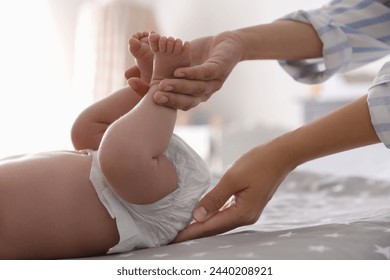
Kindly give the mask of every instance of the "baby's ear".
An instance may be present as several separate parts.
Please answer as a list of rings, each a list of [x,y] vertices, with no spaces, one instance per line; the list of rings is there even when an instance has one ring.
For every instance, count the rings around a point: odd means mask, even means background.
[[[149,85],[147,84],[139,78],[135,77],[131,77],[128,81],[129,86],[139,95],[141,96],[145,96],[149,89]]]

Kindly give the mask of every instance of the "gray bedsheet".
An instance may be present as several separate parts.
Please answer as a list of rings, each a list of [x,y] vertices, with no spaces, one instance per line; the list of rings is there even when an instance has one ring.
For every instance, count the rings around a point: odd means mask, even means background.
[[[97,257],[97,259],[140,259],[144,260],[153,259],[264,259],[363,259],[367,260],[376,259],[390,259],[390,182],[357,177],[345,177],[333,175],[320,174],[304,171],[294,171],[287,177],[265,210],[259,221],[254,225],[241,228],[221,235],[193,240],[177,244],[173,244],[157,248],[144,249],[122,254]]]

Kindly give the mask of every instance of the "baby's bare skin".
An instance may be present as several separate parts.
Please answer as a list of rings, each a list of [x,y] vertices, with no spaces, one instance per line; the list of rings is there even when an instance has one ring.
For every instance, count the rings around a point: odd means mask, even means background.
[[[89,179],[92,161],[91,149],[76,151],[58,151],[11,157],[0,161],[0,259],[46,259],[84,257],[105,254],[108,250],[119,242],[119,236],[115,220],[110,215],[99,199],[95,190]],[[148,203],[146,199],[159,200],[176,188],[177,180],[174,167],[162,153],[149,159],[154,162],[158,156],[158,163],[153,170],[144,170],[145,174],[140,174],[144,181],[150,177],[158,177],[156,189],[147,190],[143,187],[143,194],[138,194],[137,186],[131,187],[134,182],[115,177],[116,175],[105,173],[113,188],[126,200],[132,202],[137,193],[140,203]],[[156,65],[153,73],[152,82],[172,74],[178,63],[188,56],[188,46],[182,46],[180,41],[174,41],[158,35],[153,35],[150,40],[151,48],[156,56]],[[155,85],[147,95],[144,107],[148,108],[147,102],[156,106],[151,98],[157,89]],[[115,144],[115,135],[109,134],[107,138]],[[161,133],[170,134],[161,123]],[[101,165],[112,166],[112,162],[103,162],[101,158]],[[181,54],[182,49],[186,49],[186,54]],[[126,95],[127,89],[120,92]],[[124,138],[128,143],[128,135]],[[129,87],[129,94],[133,93]],[[119,147],[112,147],[113,151]],[[103,148],[99,147],[100,153]]]
[[[118,235],[115,223],[99,200],[95,191],[89,180],[89,175],[91,167],[91,156],[88,151],[59,151],[15,157],[0,162],[0,256],[4,259],[27,258],[62,258],[102,254],[118,242]]]

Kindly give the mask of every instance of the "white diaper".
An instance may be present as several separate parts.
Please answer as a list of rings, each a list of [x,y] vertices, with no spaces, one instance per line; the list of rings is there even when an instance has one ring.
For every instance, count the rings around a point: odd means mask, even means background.
[[[174,134],[165,155],[171,160],[175,166],[178,178],[178,185],[176,190],[162,199],[154,203],[145,205],[139,205],[128,203],[115,193],[103,174],[100,168],[97,152],[92,152],[93,158],[91,170],[90,179],[95,188],[99,198],[112,217],[116,222],[120,238],[119,243],[110,249],[107,254],[127,252],[135,249],[159,246],[168,244],[176,237],[177,233],[192,221],[192,210],[200,199],[210,186],[210,175],[207,166],[197,153],[180,138]]]

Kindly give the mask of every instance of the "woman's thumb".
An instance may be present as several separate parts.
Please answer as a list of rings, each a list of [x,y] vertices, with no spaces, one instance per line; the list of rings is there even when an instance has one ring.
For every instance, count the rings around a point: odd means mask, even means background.
[[[199,222],[203,222],[207,220],[217,213],[225,204],[228,200],[233,194],[228,191],[228,187],[227,189],[221,180],[209,193],[205,195],[197,205],[193,212],[193,216],[195,220]]]

